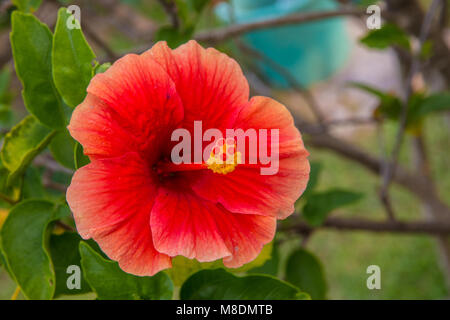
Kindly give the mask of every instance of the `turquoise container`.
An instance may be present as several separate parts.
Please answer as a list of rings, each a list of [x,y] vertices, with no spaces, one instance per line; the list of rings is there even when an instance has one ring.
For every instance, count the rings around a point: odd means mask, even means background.
[[[304,87],[308,87],[331,76],[343,65],[349,56],[350,48],[350,43],[343,18],[332,18],[328,19],[302,24],[269,28],[251,32],[244,35],[243,39],[248,45],[261,52],[291,72],[292,76]],[[300,12],[307,12],[333,10],[337,8],[337,3],[332,0],[231,0],[231,4],[222,3],[217,6],[216,13],[224,22],[229,23],[230,5],[233,6],[234,18],[234,23],[238,24],[247,23],[276,18]],[[275,87],[288,88],[288,83],[282,76],[268,66],[261,63],[261,69]]]

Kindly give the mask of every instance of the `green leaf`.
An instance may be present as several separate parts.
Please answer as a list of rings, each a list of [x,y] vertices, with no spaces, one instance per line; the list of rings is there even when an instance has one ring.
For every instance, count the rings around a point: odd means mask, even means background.
[[[129,274],[121,270],[116,262],[110,261],[103,258],[86,243],[81,242],[79,247],[81,256],[81,262],[84,274],[92,289],[96,292],[98,299],[105,299],[109,300],[124,299],[136,300],[145,299],[171,299],[173,292],[173,285],[170,279],[165,273],[161,272],[151,277],[140,277]]]
[[[1,230],[1,247],[7,264],[22,292],[29,299],[52,299],[55,289],[55,275],[47,247],[48,245],[48,227],[51,221],[62,218],[70,214],[66,206],[62,206],[56,207],[52,202],[41,200],[26,200],[17,205],[12,209],[5,222]]]
[[[233,273],[239,273],[246,272],[254,268],[260,267],[264,265],[266,261],[267,261],[271,258],[273,249],[273,242],[270,242],[264,246],[259,254],[255,259],[248,263],[238,268],[229,269],[227,270]]]
[[[187,1],[190,7],[194,9],[197,13],[201,13],[205,7],[209,0],[189,0]]]
[[[71,169],[75,169],[74,161],[75,141],[70,135],[66,129],[62,131],[57,133],[53,138],[49,146],[49,148],[54,158],[62,165],[67,168]]]
[[[177,11],[177,15],[179,19],[182,23],[184,25],[189,25],[190,23],[190,9],[188,3],[191,0],[173,0],[173,1],[176,6]]]
[[[319,179],[320,173],[322,170],[322,164],[317,162],[311,162],[310,165],[310,172],[308,184],[306,189],[302,195],[301,199],[305,199],[310,195],[317,185]]]
[[[425,116],[433,112],[436,112],[450,110],[450,91],[445,91],[447,92],[442,92],[433,94],[423,99],[418,111],[420,117]]]
[[[175,5],[176,4],[178,16],[182,22],[182,26],[185,29],[190,28],[194,28],[195,24],[199,21],[199,16],[205,7],[209,0],[174,0]]]
[[[72,265],[75,265],[81,267],[81,258],[79,250],[79,245],[82,240],[78,233],[66,232],[60,235],[52,234],[50,240],[50,247],[51,259],[52,259],[56,276],[56,282],[55,297],[62,295],[70,295],[87,293],[92,291],[82,272],[81,274],[80,285],[80,289],[69,289],[67,285],[67,280],[70,275],[67,272],[67,268]]]
[[[280,260],[279,250],[277,245],[274,242],[273,246],[270,259],[269,259],[261,266],[250,269],[248,272],[249,273],[269,274],[270,275],[277,276],[279,268]]]
[[[20,11],[29,12],[33,12],[37,10],[41,4],[42,0],[13,0],[12,2]]]
[[[4,266],[5,268],[6,264],[6,260],[3,255],[1,251],[0,252],[0,266]],[[9,270],[8,271],[9,273]]]
[[[155,41],[166,41],[170,48],[175,48],[191,39],[194,31],[193,27],[186,28],[185,30],[180,30],[171,26],[162,26],[156,33],[155,37]]]
[[[432,40],[426,40],[423,44],[420,53],[420,58],[423,60],[427,60],[431,58],[433,54],[433,52],[434,44]]]
[[[13,121],[13,113],[11,108],[10,105],[0,103],[0,129],[3,125],[5,127],[9,127],[12,125]],[[0,133],[0,140],[3,135],[4,137],[4,132]]]
[[[22,185],[22,179],[17,179],[16,183],[8,185],[9,170],[4,166],[0,155],[0,192],[2,195],[14,200],[18,200],[20,198]],[[5,202],[6,201],[0,199],[0,203],[4,204]]]
[[[407,115],[406,124],[406,133],[414,135],[421,134],[424,115],[420,114],[420,109],[425,99],[425,94],[422,92],[413,92],[409,98],[408,103]]]
[[[83,35],[81,28],[75,28],[69,29],[67,26],[67,21],[72,15],[68,13],[66,8],[61,8],[58,13],[58,17],[54,36],[52,53],[53,77],[55,85],[64,100],[69,106],[74,107],[81,103],[84,99],[86,95],[86,89],[93,75],[93,62],[95,55]],[[73,20],[79,24],[77,19]]]
[[[83,166],[90,163],[89,159],[85,154],[84,156],[82,145],[77,142],[76,141],[74,148],[73,155],[74,153],[74,163],[75,169],[78,169]]]
[[[5,103],[10,103],[9,89],[11,78],[9,68],[5,67],[0,71],[0,103],[6,104]]]
[[[362,90],[378,98],[380,102],[373,115],[378,118],[386,118],[392,120],[398,120],[402,111],[402,102],[394,93],[385,92],[364,84],[356,82],[351,82],[350,85],[354,87]]]
[[[218,260],[211,262],[200,262],[194,259],[189,259],[183,256],[177,256],[172,259],[172,268],[164,271],[169,275],[176,286],[180,286],[191,275],[201,270],[223,268],[233,273],[243,273],[257,267],[261,267],[265,262],[271,258],[273,244],[271,242],[263,247],[260,254],[252,261],[238,268],[226,268],[223,264],[222,260]]]
[[[354,5],[356,5],[365,9],[369,6],[375,4],[376,4],[380,1],[378,0],[355,0],[357,1],[352,1]]]
[[[298,249],[289,256],[286,267],[286,280],[297,287],[309,293],[312,299],[317,299],[322,300],[326,298],[327,286],[322,266],[319,260],[311,253],[303,249]]]
[[[0,154],[3,164],[10,172],[8,183],[9,184],[21,175],[34,158],[37,155],[47,146],[56,132],[49,129],[38,122],[35,117],[30,115],[25,118],[10,131],[5,137],[3,146],[0,152]]]
[[[183,256],[177,256],[172,259],[172,268],[165,270],[164,272],[169,275],[173,282],[175,286],[180,287],[187,278],[200,270],[209,269],[224,268],[223,264],[221,260],[217,260],[212,262],[207,262],[201,263],[194,259],[189,259]]]
[[[107,62],[102,64],[97,64],[94,69],[95,76],[97,74],[103,73],[111,67],[111,63]]]
[[[3,267],[10,277],[11,278],[13,278],[13,276],[7,265],[6,259],[0,249],[0,266],[4,266]]]
[[[183,285],[180,292],[180,298],[188,300],[224,300],[283,300],[292,300],[307,299],[308,297],[296,287],[288,283],[268,275],[250,275],[242,277],[238,277],[222,269],[217,269],[213,270],[203,270],[196,273],[189,278]]]
[[[22,195],[22,199],[28,199],[32,198],[35,199],[43,199],[48,198],[42,183],[41,174],[37,168],[30,166],[25,172],[23,180]]]
[[[30,113],[36,116],[37,119],[45,125],[51,128],[61,128],[65,127],[65,113],[62,101],[54,85],[52,75],[51,53],[52,49],[52,35],[48,27],[31,14],[26,14],[15,10],[12,15],[12,31],[10,36],[16,71],[18,76],[22,83],[23,87],[22,93],[25,105]]]
[[[303,215],[309,224],[313,226],[320,226],[325,220],[330,212],[336,209],[353,203],[361,199],[363,195],[359,193],[343,190],[335,189],[322,192],[313,193],[309,196],[305,205],[303,208]]]
[[[408,50],[410,50],[411,47],[408,34],[404,32],[401,28],[393,24],[385,23],[380,29],[376,29],[368,32],[369,33],[359,40],[364,44],[370,48],[377,49],[385,49],[391,46],[398,46]]]

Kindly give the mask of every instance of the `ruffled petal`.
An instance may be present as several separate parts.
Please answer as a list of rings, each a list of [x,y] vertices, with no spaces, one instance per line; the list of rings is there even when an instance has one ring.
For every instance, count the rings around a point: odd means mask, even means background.
[[[273,164],[278,168],[277,173],[272,175],[261,175],[261,165],[239,165],[234,171],[225,175],[217,174],[209,170],[186,173],[196,194],[204,198],[221,204],[230,211],[248,214],[258,214],[276,217],[283,220],[294,211],[294,203],[298,199],[305,189],[309,178],[309,163],[307,159],[308,153],[304,147],[300,134],[294,125],[293,118],[284,106],[269,98],[261,97],[254,97],[247,106],[243,109],[234,125],[235,130],[239,128],[244,130],[251,129],[279,129],[279,161],[274,160]],[[248,164],[249,152],[247,147],[245,161]],[[269,138],[268,147],[272,143]]]
[[[249,100],[249,86],[238,63],[233,59],[213,48],[204,49],[195,41],[190,41],[174,50],[169,49],[165,42],[159,42],[142,55],[152,58],[161,65],[175,82],[176,88],[185,108],[185,117],[183,123],[184,128],[192,130],[194,120],[201,120],[204,130],[210,128],[224,129],[234,122],[238,113]]]
[[[183,108],[173,82],[168,75],[156,62],[151,59],[133,54],[129,54],[118,60],[104,73],[96,75],[91,81],[86,99],[74,111],[68,128],[72,136],[84,146],[84,152],[94,158],[114,157],[122,155],[126,152],[139,152],[146,157],[156,157],[160,148],[166,141],[170,141],[170,136],[173,130],[181,123],[183,116]]]
[[[171,267],[171,262],[169,257],[156,251],[153,244],[149,220],[156,193],[157,183],[154,175],[137,153],[128,153],[122,157],[96,160],[76,171],[67,192],[67,201],[73,213],[78,232],[84,239],[93,238],[111,259],[119,262],[120,267],[127,272],[138,275],[152,275],[163,269]]]
[[[187,190],[179,190],[163,187],[159,191],[152,210],[150,223],[153,237],[153,241],[157,250],[170,256],[182,255],[190,259],[194,258],[202,262],[213,261],[224,257],[225,266],[232,267],[238,267],[254,259],[259,253],[264,245],[273,239],[276,226],[276,218],[254,215],[243,215],[230,212],[221,206],[197,197]]]

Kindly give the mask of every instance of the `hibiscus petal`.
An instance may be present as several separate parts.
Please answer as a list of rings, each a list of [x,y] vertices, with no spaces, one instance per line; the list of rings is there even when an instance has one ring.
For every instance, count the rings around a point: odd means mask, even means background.
[[[96,75],[91,81],[86,99],[75,110],[68,128],[72,136],[84,146],[84,152],[93,158],[113,157],[121,155],[129,151],[133,152],[137,151],[146,156],[157,155],[159,149],[164,141],[170,140],[171,133],[180,124],[183,117],[183,108],[173,82],[161,66],[151,59],[136,55],[130,54],[118,60],[104,73]]]
[[[259,166],[238,165],[234,171],[225,175],[217,174],[205,169],[201,174],[194,172],[185,174],[190,179],[193,190],[201,197],[221,204],[230,211],[248,214],[260,214],[284,219],[294,211],[294,203],[298,199],[305,189],[308,181],[310,167],[307,159],[308,153],[305,149],[299,132],[294,125],[293,118],[284,106],[269,98],[255,96],[241,112],[234,125],[235,129],[240,128],[245,130],[252,128],[256,130],[261,129],[279,129],[279,153],[278,172],[273,175],[262,175]],[[245,160],[248,162],[248,155]]]
[[[159,189],[151,215],[150,222],[154,244],[158,251],[173,256],[182,255],[191,259],[194,258],[202,262],[213,261],[224,257],[224,264],[229,267],[238,267],[254,259],[260,252],[264,244],[270,242],[274,236],[276,225],[276,218],[256,215],[243,215],[230,212],[221,206],[197,197],[186,190],[181,191],[164,187]]]
[[[169,49],[165,42],[159,42],[142,55],[154,58],[166,70],[175,83],[177,91],[183,102],[185,110],[185,116],[183,127],[187,129],[192,129],[194,120],[202,120],[203,128],[215,128],[222,129],[228,127],[232,123],[243,106],[249,101],[249,87],[240,67],[236,61],[213,48],[204,49],[196,41],[190,41],[174,50]]]
[[[67,192],[67,201],[73,213],[78,232],[84,239],[93,238],[107,255],[113,260],[118,261],[120,266],[124,271],[138,275],[152,275],[163,269],[170,267],[171,263],[169,257],[156,251],[153,245],[149,219],[156,192],[156,177],[137,153],[128,153],[122,157],[96,160],[76,171]]]

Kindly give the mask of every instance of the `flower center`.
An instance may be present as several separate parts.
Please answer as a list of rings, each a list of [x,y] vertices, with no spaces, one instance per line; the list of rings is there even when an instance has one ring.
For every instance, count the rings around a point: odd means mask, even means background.
[[[215,173],[224,175],[234,171],[237,165],[242,163],[242,157],[241,153],[237,151],[237,147],[234,139],[219,139],[213,148],[207,161],[199,164],[193,163],[184,163],[176,164],[169,161],[160,161],[152,168],[162,177],[173,176],[174,173],[179,172],[187,171],[204,170],[208,169],[213,171]]]
[[[207,168],[211,170],[215,173],[222,174],[226,174],[234,171],[237,165],[242,163],[241,153],[237,151],[236,144],[233,139],[229,139],[225,140],[221,138],[217,143],[217,144],[212,150],[209,158],[206,162]]]

